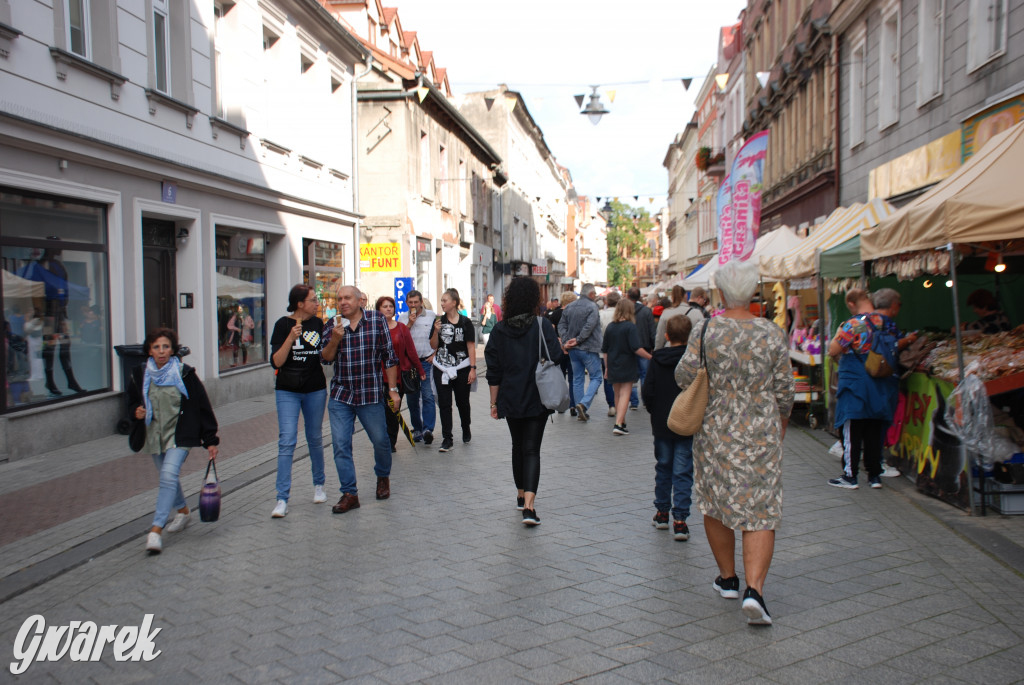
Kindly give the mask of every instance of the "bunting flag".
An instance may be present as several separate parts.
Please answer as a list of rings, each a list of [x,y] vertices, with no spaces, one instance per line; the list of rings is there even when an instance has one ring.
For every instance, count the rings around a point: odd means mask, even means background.
[[[615,102],[616,93],[617,91],[613,89],[612,90],[608,90],[606,91],[608,96],[611,103]]]
[[[691,84],[693,79],[691,78],[682,78],[681,80],[683,87],[684,85],[684,90],[688,90]]]
[[[654,197],[649,197],[649,204],[653,204],[655,199]]]
[[[634,201],[637,202],[639,200],[639,196],[636,195],[632,197],[634,197]]]
[[[617,196],[612,199],[616,202],[618,202],[619,201],[619,197]]]
[[[485,97],[484,99],[486,108],[489,112],[495,101],[495,99],[490,97]]]
[[[574,98],[577,104],[577,108],[582,108],[583,104],[583,102],[586,96],[581,94],[579,95],[575,95]]]
[[[726,89],[730,74],[726,73],[720,73],[715,76],[715,80],[720,90],[724,91]]]
[[[417,95],[420,103],[422,103],[425,98],[429,92],[429,88],[424,86],[416,88]]]
[[[515,109],[517,104],[517,98],[513,97],[506,97],[505,102],[508,112],[512,113]]]

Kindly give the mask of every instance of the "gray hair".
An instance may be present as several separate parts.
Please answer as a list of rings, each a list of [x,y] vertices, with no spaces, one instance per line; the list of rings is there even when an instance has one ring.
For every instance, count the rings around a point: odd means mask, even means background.
[[[873,307],[877,310],[885,310],[889,309],[894,305],[901,302],[901,296],[896,290],[889,288],[882,288],[872,294],[871,299]]]
[[[714,275],[716,287],[720,292],[727,308],[747,307],[757,287],[759,276],[759,269],[757,264],[750,261],[744,262],[737,260],[731,260],[721,267]]]
[[[588,297],[596,291],[595,286],[591,283],[584,283],[581,288],[580,298]]]

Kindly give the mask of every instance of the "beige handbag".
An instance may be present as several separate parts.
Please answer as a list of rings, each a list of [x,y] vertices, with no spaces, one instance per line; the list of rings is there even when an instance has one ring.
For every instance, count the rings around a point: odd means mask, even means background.
[[[667,427],[674,432],[682,436],[692,436],[699,431],[704,419],[709,396],[709,381],[704,346],[704,334],[711,323],[707,321],[701,332],[700,343],[700,366],[694,379],[688,387],[675,398],[669,413],[667,421]]]

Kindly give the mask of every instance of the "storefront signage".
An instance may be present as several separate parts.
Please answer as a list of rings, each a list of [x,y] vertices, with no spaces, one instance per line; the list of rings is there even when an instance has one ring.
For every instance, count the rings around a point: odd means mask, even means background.
[[[370,272],[401,272],[401,245],[397,243],[367,243],[359,245],[359,258],[361,271]]]
[[[545,265],[541,266],[532,266],[532,274],[536,276],[541,275],[548,275],[548,267]]]
[[[177,187],[175,183],[164,181],[161,185],[161,198],[164,203],[176,204],[176,197]]]
[[[907,193],[941,181],[953,173],[961,165],[961,131],[955,131],[896,158],[871,170],[868,181],[869,199],[880,198],[886,199]]]
[[[1024,119],[1024,96],[1017,96],[985,110],[969,118],[963,122],[961,130],[962,136],[962,158],[964,162],[974,154],[982,149],[987,141],[999,133],[1010,128]]]
[[[416,238],[416,256],[417,262],[432,261],[431,241],[428,239],[422,239]]]
[[[413,289],[413,282],[415,280],[411,277],[394,278],[394,296],[397,314],[406,313],[409,309],[406,300],[407,293]]]

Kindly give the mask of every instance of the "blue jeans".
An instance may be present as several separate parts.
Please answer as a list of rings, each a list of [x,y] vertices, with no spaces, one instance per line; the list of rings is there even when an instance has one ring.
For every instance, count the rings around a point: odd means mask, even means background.
[[[603,379],[601,356],[597,353],[573,349],[569,352],[573,375],[573,393],[578,404],[582,404],[588,411],[596,394],[601,387]],[[589,383],[584,390],[585,380],[584,373],[589,374],[590,379]]]
[[[691,493],[693,482],[692,437],[679,437],[670,438],[654,438],[654,448],[656,460],[655,493],[654,505],[659,512],[667,512],[671,505],[673,520],[685,521],[690,514]]]
[[[422,369],[426,375],[426,379],[421,382],[419,391],[406,394],[414,437],[420,435],[424,431],[433,431],[435,426],[436,418],[435,399],[431,385],[433,365],[421,359],[420,362]],[[422,411],[420,404],[422,400]]]
[[[330,399],[327,404],[331,428],[335,463],[339,477],[341,493],[357,495],[356,478],[352,448],[352,440],[355,418],[358,418],[373,447],[375,463],[374,471],[377,477],[389,477],[391,468],[392,459],[390,443],[386,427],[386,408],[383,401],[377,403],[364,405],[352,405]]]
[[[630,403],[630,407],[639,407],[639,401],[637,388],[642,384],[646,377],[647,369],[648,371],[649,360],[637,357],[638,373],[638,381],[639,385],[635,385],[631,390]]]
[[[300,409],[303,417],[314,485],[325,485],[324,454],[322,436],[322,424],[327,395],[326,389],[307,393],[301,393],[279,390],[275,391],[279,430],[276,490],[278,499],[288,501],[290,493],[293,454],[297,443],[298,420]]]
[[[159,473],[159,487],[156,508],[152,526],[163,528],[173,512],[186,506],[186,501],[181,486],[179,476],[181,468],[188,454],[189,448],[170,448],[164,453],[152,455],[154,463]]]

